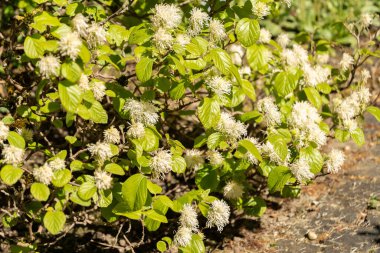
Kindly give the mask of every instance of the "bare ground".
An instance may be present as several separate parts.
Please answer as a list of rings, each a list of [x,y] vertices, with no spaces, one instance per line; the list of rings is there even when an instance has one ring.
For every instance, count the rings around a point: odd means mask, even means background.
[[[326,149],[337,148],[345,149],[346,161],[344,167],[339,174],[318,178],[310,185],[303,187],[301,196],[296,199],[271,198],[272,204],[262,218],[258,220],[251,220],[237,221],[233,226],[237,230],[231,239],[224,240],[213,252],[293,252],[308,253],[327,252],[331,253],[338,252],[380,252],[380,207],[376,197],[380,197],[380,124],[372,117],[368,115],[365,126],[366,144],[360,148],[351,142],[346,144],[331,142]]]

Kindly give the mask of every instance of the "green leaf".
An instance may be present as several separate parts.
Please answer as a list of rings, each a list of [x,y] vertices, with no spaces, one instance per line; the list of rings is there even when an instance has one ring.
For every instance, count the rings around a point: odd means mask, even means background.
[[[244,91],[241,87],[237,86],[233,86],[232,89],[231,94],[227,95],[224,96],[226,102],[223,101],[224,105],[224,106],[232,108],[237,106],[241,104],[244,100],[246,96],[246,95]]]
[[[89,100],[83,100],[83,104],[79,105],[78,110],[78,114],[84,119],[88,120],[92,120],[94,123],[105,124],[108,122],[108,115],[107,113],[100,102],[95,100],[87,101]]]
[[[70,170],[66,169],[62,169],[64,170],[61,170],[54,172],[54,176],[52,180],[52,184],[56,187],[62,187],[69,183],[72,177]]]
[[[340,129],[335,129],[335,138],[341,142],[345,142],[349,140],[350,136],[350,135],[349,131]]]
[[[8,134],[7,141],[8,139],[9,144],[13,146],[21,149],[25,149],[26,144],[24,138],[22,136],[17,133],[13,131],[10,131]]]
[[[130,35],[128,40],[129,44],[136,44],[140,45],[148,41],[151,37],[152,36],[148,34],[148,30],[146,29],[139,29],[142,28],[137,26],[135,27],[130,28]]]
[[[105,171],[109,172],[116,175],[121,175],[121,176],[125,175],[125,172],[121,166],[115,163],[110,163],[105,166]]]
[[[274,81],[274,87],[279,96],[285,97],[287,95],[293,92],[294,90],[297,86],[297,80],[295,76],[295,75],[285,71],[281,72],[276,76],[276,77]]]
[[[65,139],[67,141],[71,144],[74,144],[77,140],[77,138],[73,136],[66,136]]]
[[[247,49],[246,57],[250,67],[253,71],[258,71],[261,73],[266,73],[268,69],[268,63],[270,59],[270,51],[263,45],[253,45],[248,48]]]
[[[11,165],[4,165],[6,166],[2,167],[0,174],[1,179],[5,184],[9,185],[13,185],[21,178],[23,174],[23,170],[19,168],[15,167]]]
[[[285,160],[288,154],[288,149],[286,141],[282,136],[280,138],[280,135],[271,135],[273,136],[269,136],[268,141],[273,145],[275,153],[280,157],[282,161],[286,161]]]
[[[112,202],[113,198],[113,194],[111,189],[106,189],[108,190],[99,190],[99,198],[98,203],[99,207],[103,207],[104,208],[109,206]]]
[[[158,185],[154,183],[149,180],[147,180],[147,188],[149,191],[150,192],[153,194],[158,194],[162,192],[162,188]]]
[[[358,128],[356,129],[352,132],[351,131],[351,136],[353,140],[358,146],[362,146],[365,142],[365,137],[363,132],[362,129]]]
[[[30,189],[32,196],[36,199],[40,201],[47,201],[49,197],[50,193],[50,191],[47,185],[46,185],[42,183],[38,183],[36,182],[32,184]]]
[[[242,82],[242,87],[244,94],[248,96],[252,101],[256,101],[256,95],[253,85],[247,80],[243,79]]]
[[[172,168],[173,172],[178,173],[176,174],[184,173],[186,170],[186,162],[184,158],[182,156],[178,155],[173,155],[172,158]]]
[[[118,46],[120,46],[123,42],[128,40],[129,33],[128,30],[124,27],[119,25],[115,25],[114,24],[110,25],[108,30],[107,33],[107,39],[110,44],[115,44]]]
[[[220,142],[224,140],[224,135],[218,132],[214,132],[216,133],[212,133],[207,139],[207,147],[210,149],[215,149],[219,146]]]
[[[43,223],[45,227],[51,234],[55,235],[59,233],[63,228],[66,221],[66,219],[65,214],[61,211],[47,211],[43,219]]]
[[[380,122],[380,109],[378,107],[372,106],[368,106],[370,107],[367,107],[366,111],[373,115],[376,119],[376,120]]]
[[[233,68],[235,67],[233,64],[231,57],[226,51],[220,48],[215,48],[210,51],[209,56],[212,60],[216,68],[220,71],[225,75],[234,74],[235,76],[235,73],[232,73]],[[234,77],[241,80],[240,75]]]
[[[156,248],[161,252],[165,252],[167,249],[166,243],[163,241],[158,241],[156,244]]]
[[[78,190],[78,196],[83,200],[88,200],[92,198],[95,193],[96,193],[97,189],[94,183],[92,182],[85,182],[81,184]]]
[[[268,177],[268,186],[270,190],[271,193],[277,192],[282,190],[283,189],[285,185],[292,176],[292,174],[288,167],[282,166],[278,166],[274,168],[273,168]]]
[[[137,77],[141,82],[145,82],[149,80],[151,78],[152,74],[153,60],[149,58],[146,57],[142,57],[138,63],[136,65],[136,73]]]
[[[307,97],[311,104],[315,106],[317,109],[321,108],[322,104],[322,99],[319,93],[315,88],[311,87],[306,87],[304,90]]]
[[[197,234],[193,234],[192,237],[192,238],[188,246],[184,247],[180,247],[180,253],[205,253],[206,251],[206,249],[204,245],[203,240],[201,236]]]
[[[321,83],[316,86],[316,87],[318,91],[323,93],[326,94],[330,94],[331,92],[331,86],[329,84],[325,83]]]
[[[129,205],[125,202],[120,202],[113,208],[112,212],[118,215],[124,216],[130,219],[139,220],[141,217],[141,210],[135,211],[130,211]]]
[[[82,199],[78,196],[77,192],[73,192],[70,196],[70,199],[72,202],[82,206],[88,207],[91,206],[91,200],[86,200],[86,201]]]
[[[91,53],[84,43],[83,42],[79,53],[78,56],[82,59],[83,63],[88,63],[91,59]]]
[[[217,188],[220,182],[220,178],[217,170],[210,167],[207,167],[197,170],[195,180],[196,183],[199,188],[205,190],[209,189],[214,192]]]
[[[140,143],[144,151],[150,152],[155,150],[158,148],[159,144],[159,138],[156,133],[149,128],[145,128],[145,134],[142,139],[139,139],[139,145]]]
[[[260,153],[256,146],[250,141],[248,140],[241,140],[239,143],[239,145],[243,147],[248,151],[257,159],[260,161],[262,161],[262,158]]]
[[[78,160],[75,160],[70,163],[70,168],[73,172],[75,171],[79,171],[83,169],[83,162],[82,162]]]
[[[143,213],[148,217],[153,220],[158,221],[162,223],[168,223],[168,222],[167,218],[163,215],[158,213],[154,210],[150,210]]]
[[[214,99],[209,98],[205,97],[201,104],[198,108],[197,110],[198,116],[201,122],[206,129],[213,127],[217,124],[220,118],[220,107],[218,102]]]
[[[58,18],[53,16],[47,12],[45,11],[44,11],[39,15],[38,15],[33,18],[34,22],[30,26],[35,29],[42,33],[45,31],[46,31],[46,26],[59,26],[60,24],[59,20]]]
[[[179,83],[176,83],[169,92],[170,97],[175,100],[178,100],[182,98],[185,93],[186,89],[185,87],[185,83],[183,82]]]
[[[310,171],[315,174],[319,173],[322,169],[324,162],[324,160],[320,152],[316,149],[310,146],[306,148],[301,150],[300,153],[300,157],[302,157],[306,159],[307,160],[310,167]]]
[[[73,83],[77,82],[80,78],[82,73],[82,69],[81,68],[77,63],[73,61],[69,61],[62,64],[61,69],[62,76],[68,80]]]
[[[145,203],[148,194],[147,187],[147,180],[145,176],[141,174],[135,174],[127,179],[123,184],[122,187],[122,196],[126,203],[130,211],[136,211],[141,209]]]
[[[37,39],[27,36],[24,42],[24,49],[25,53],[29,58],[34,59],[42,57],[44,53],[43,42],[42,40]]]
[[[260,34],[260,27],[258,21],[253,19],[244,18],[238,21],[235,31],[237,38],[245,47],[248,47],[256,43],[256,42],[259,38]]]
[[[259,197],[252,197],[245,203],[243,205],[245,213],[252,216],[261,217],[265,212],[267,207],[266,206],[266,201]]]
[[[76,84],[71,83],[65,80],[60,82],[59,82],[58,86],[59,96],[62,104],[68,113],[69,112],[75,113],[76,112],[78,107],[82,100],[81,91],[80,87]]]

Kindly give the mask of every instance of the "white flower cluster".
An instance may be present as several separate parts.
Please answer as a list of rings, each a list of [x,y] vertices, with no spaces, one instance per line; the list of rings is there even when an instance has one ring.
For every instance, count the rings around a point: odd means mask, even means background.
[[[100,45],[102,45],[106,43],[106,37],[107,33],[103,26],[99,24],[94,22],[90,25],[88,23],[88,19],[84,16],[81,14],[77,14],[72,20],[72,25],[75,31],[87,41],[88,45],[92,48],[94,48]]]
[[[314,175],[310,170],[310,168],[308,160],[302,157],[301,158],[294,162],[290,165],[290,169],[293,174],[297,180],[301,183],[302,183],[305,181],[312,179],[314,176]]]
[[[87,35],[86,39],[88,43],[91,48],[94,48],[98,46],[103,45],[106,43],[106,37],[107,33],[103,26],[99,24],[95,23],[93,23],[88,27],[87,31]]]
[[[80,78],[78,84],[80,88],[83,92],[90,90],[91,90],[91,88],[89,84],[89,80],[88,76],[82,73]]]
[[[176,37],[176,43],[182,47],[184,47],[188,44],[190,43],[190,37],[188,35],[184,34],[178,34]]]
[[[289,9],[291,7],[292,1],[293,0],[282,0],[282,2],[284,2],[287,6]]]
[[[260,31],[259,42],[265,44],[270,42],[272,36],[270,32],[267,30],[263,28]]]
[[[174,42],[174,38],[172,36],[170,32],[163,28],[158,28],[154,35],[153,36],[153,41],[154,41],[156,46],[161,52],[165,52],[167,50],[171,48]]]
[[[54,172],[60,170],[65,169],[66,165],[64,160],[58,157],[57,157],[53,159],[47,162],[46,162],[41,166],[33,169],[32,173],[35,179],[40,182],[44,184],[49,185],[54,177]]]
[[[229,223],[230,212],[230,208],[227,203],[223,200],[216,200],[212,202],[207,214],[207,220],[206,227],[211,228],[216,226],[218,231],[221,232],[225,226]]]
[[[245,49],[239,44],[234,43],[234,44],[231,45],[227,47],[228,52],[230,53],[233,64],[240,66],[242,66],[244,56],[245,52]],[[248,66],[247,66],[248,68],[250,67]]]
[[[281,57],[286,64],[290,67],[297,67],[297,66],[301,68],[306,64],[308,63],[308,52],[301,46],[297,44],[294,44],[292,49],[286,49],[284,45],[284,49],[281,53]],[[284,44],[286,43],[284,42],[280,42]]]
[[[98,170],[97,169],[94,173],[95,184],[98,190],[106,190],[111,188],[112,184],[112,176],[108,173],[104,171]]]
[[[345,157],[344,153],[342,151],[335,149],[333,149],[329,154],[326,163],[326,168],[328,173],[337,173],[341,168],[344,163]]]
[[[88,19],[85,17],[80,13],[79,13],[72,19],[72,23],[74,30],[78,32],[82,37],[86,37],[87,35],[87,30],[89,26],[87,22],[88,22]]]
[[[190,242],[192,237],[192,233],[198,231],[198,227],[199,225],[196,211],[191,204],[185,204],[182,209],[180,218],[179,219],[180,226],[174,237],[174,241],[176,245],[183,247],[187,246]]]
[[[55,76],[55,77],[59,76],[60,70],[60,62],[58,58],[54,56],[50,55],[42,57],[37,63],[37,68],[38,66],[39,70],[43,77],[48,78]]]
[[[62,36],[59,42],[59,48],[62,55],[70,57],[73,61],[76,59],[80,51],[82,45],[82,41],[78,33],[74,32],[69,32]]]
[[[208,23],[210,19],[210,18],[207,13],[204,12],[199,8],[194,7],[190,13],[191,14],[190,19],[190,28],[189,32],[188,32],[190,36],[197,36]]]
[[[220,20],[214,19],[212,19],[209,24],[210,36],[210,41],[213,42],[219,42],[226,38],[227,36],[224,25],[223,24]]]
[[[283,160],[276,152],[272,143],[268,141],[267,142],[262,144],[262,145],[257,146],[257,147],[263,156],[269,158],[269,160],[273,163],[280,165],[287,165],[289,157],[289,155],[287,157]],[[289,154],[289,151],[288,153]]]
[[[4,122],[0,121],[0,143],[1,143],[5,140],[7,139],[9,132],[9,127],[7,125],[6,126]]]
[[[172,155],[170,151],[168,150],[159,150],[154,153],[154,154],[150,162],[150,166],[152,170],[152,174],[154,178],[157,178],[164,179],[165,175],[171,171],[172,169]]]
[[[307,142],[315,142],[318,146],[322,146],[326,143],[327,139],[326,134],[320,129],[319,124],[322,120],[322,119],[318,112],[316,108],[309,103],[304,101],[294,103],[292,112],[289,120],[289,124],[293,127],[298,136],[299,140],[299,146],[301,147],[306,146]]]
[[[54,173],[52,167],[47,163],[45,163],[45,164],[39,167],[33,169],[32,173],[35,179],[40,182],[46,185],[49,185],[54,177]]]
[[[224,160],[222,154],[217,151],[213,150],[210,150],[206,152],[207,158],[212,166],[221,166],[223,164]]]
[[[65,162],[63,159],[59,158],[56,158],[54,159],[50,161],[49,160],[48,166],[50,166],[53,171],[56,171],[64,169],[66,167]]]
[[[363,27],[363,28],[367,29],[373,22],[373,15],[372,15],[368,13],[364,13],[363,15],[362,13],[361,19],[362,20],[360,20]]]
[[[287,34],[285,33],[280,34],[277,38],[277,40],[276,40],[279,45],[283,48],[286,48],[289,43],[290,40]]]
[[[343,71],[345,71],[349,70],[349,69],[354,63],[354,58],[350,55],[346,53],[344,53],[341,60],[339,64]]]
[[[135,123],[133,123],[129,128],[127,132],[127,136],[131,138],[137,139],[142,138],[145,136],[145,128],[143,124],[139,122]]]
[[[184,159],[185,159],[187,167],[188,168],[192,169],[197,170],[204,164],[203,152],[199,150],[195,149],[190,149],[192,150],[186,150],[185,153]]]
[[[104,130],[103,134],[104,136],[104,140],[106,143],[119,144],[120,142],[120,134],[118,130],[113,126],[111,126],[111,127],[105,130]]]
[[[371,76],[370,72],[366,69],[362,69],[360,73],[360,79],[363,84],[366,84],[371,77]]]
[[[173,4],[156,4],[153,11],[155,13],[152,17],[152,23],[155,28],[158,28],[173,29],[179,26],[182,20],[182,10]]]
[[[152,103],[143,101],[139,101],[132,99],[127,99],[124,106],[124,110],[126,110],[129,114],[132,121],[135,122],[141,123],[146,126],[152,125],[156,124],[159,118],[158,114],[157,113],[158,110]]]
[[[98,162],[102,163],[113,156],[110,144],[105,142],[101,142],[99,141],[95,144],[89,144],[87,149],[88,149],[91,154]]]
[[[243,186],[235,181],[229,181],[225,186],[223,190],[224,197],[231,200],[234,200],[239,198],[243,196],[244,190]]]
[[[24,149],[19,148],[12,145],[8,145],[6,144],[4,145],[3,146],[2,154],[3,156],[3,162],[7,164],[17,165],[23,162],[24,158],[24,153],[25,153]]]
[[[355,130],[358,126],[355,118],[359,115],[364,112],[370,101],[371,94],[368,88],[361,86],[349,96],[342,100],[335,100],[335,110],[342,121],[344,128],[351,132]]]
[[[103,81],[97,80],[98,79],[93,79],[90,84],[91,89],[94,95],[94,98],[98,101],[102,101],[102,100],[105,95],[106,87]]]
[[[231,82],[227,81],[227,80],[220,76],[215,76],[207,80],[207,84],[214,93],[219,96],[222,96],[226,94],[230,94],[232,85]]]
[[[229,139],[233,141],[239,139],[247,134],[247,126],[246,126],[242,123],[240,121],[236,121],[231,114],[224,112],[222,112],[218,123],[215,129],[223,134]]]
[[[281,123],[281,114],[277,106],[274,102],[274,98],[272,97],[266,97],[258,101],[257,105],[258,107],[258,111],[264,114],[264,119],[267,125],[269,126],[273,126],[277,125]]]
[[[270,14],[270,10],[269,6],[265,3],[258,1],[260,2],[255,2],[252,10],[254,15],[255,15],[259,18],[257,19],[262,19],[266,16]]]
[[[318,65],[314,66],[314,67],[307,63],[302,68],[302,69],[304,73],[304,80],[306,85],[309,86],[314,87],[319,84],[327,82],[329,77],[331,73],[330,69],[322,67],[323,66]]]

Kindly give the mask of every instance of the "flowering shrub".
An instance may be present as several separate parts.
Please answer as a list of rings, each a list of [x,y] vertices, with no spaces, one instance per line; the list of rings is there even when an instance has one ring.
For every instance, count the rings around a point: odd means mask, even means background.
[[[372,75],[362,66],[368,59],[380,57],[377,29],[378,21],[374,14],[366,13],[356,21],[346,23],[347,32],[357,41],[353,49],[341,51],[335,41],[315,40],[311,37],[293,41],[285,32],[272,37],[271,26],[265,28],[262,24],[268,16],[290,6],[291,0],[211,1],[210,5],[200,1],[185,1],[177,3],[158,3],[151,1],[127,0],[120,7],[112,1],[85,2],[60,0],[35,0],[31,3],[24,0],[19,13],[20,27],[15,30],[17,36],[9,38],[9,51],[20,54],[7,56],[4,75],[8,75],[5,93],[0,105],[3,117],[0,122],[1,168],[2,191],[9,204],[4,207],[3,226],[10,227],[20,224],[41,224],[38,233],[64,234],[84,220],[82,210],[97,210],[102,221],[120,224],[133,220],[141,221],[144,230],[153,231],[169,229],[168,222],[176,227],[156,242],[158,251],[177,248],[182,252],[205,252],[203,231],[207,228],[222,232],[236,209],[248,215],[260,217],[266,208],[262,187],[267,187],[270,193],[288,197],[298,197],[301,185],[309,184],[317,176],[339,172],[344,162],[344,152],[323,148],[330,137],[345,142],[351,139],[360,146],[365,140],[361,126],[364,112],[368,112],[380,120],[380,109],[374,106],[370,90],[365,86]],[[30,250],[38,249],[34,227],[30,225]],[[13,77],[15,69],[24,69],[25,77]],[[329,56],[335,54],[341,61],[329,61]],[[16,48],[14,44],[21,43],[24,47]]]

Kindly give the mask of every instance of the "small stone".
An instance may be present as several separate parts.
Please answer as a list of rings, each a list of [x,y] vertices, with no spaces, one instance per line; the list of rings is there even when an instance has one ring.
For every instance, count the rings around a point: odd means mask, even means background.
[[[315,232],[311,231],[310,230],[307,234],[307,238],[310,240],[316,240],[318,236],[317,235]]]

